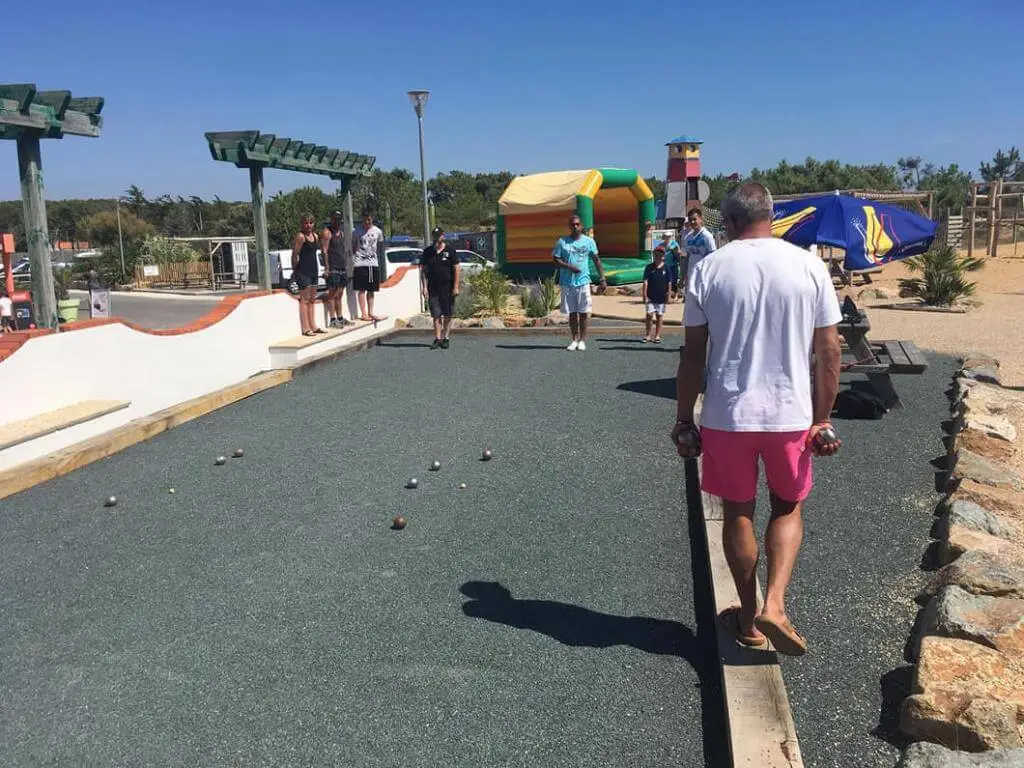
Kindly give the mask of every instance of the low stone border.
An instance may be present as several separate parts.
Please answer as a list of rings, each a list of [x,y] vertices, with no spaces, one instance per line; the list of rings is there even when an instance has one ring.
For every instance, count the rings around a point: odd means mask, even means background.
[[[936,511],[932,550],[939,567],[917,598],[924,607],[911,646],[916,665],[911,692],[902,705],[900,728],[909,738],[935,744],[916,743],[907,749],[899,765],[908,768],[935,766],[1024,766],[1024,479],[1002,463],[1016,452],[1017,432],[1012,420],[1024,417],[1024,393],[1000,387],[998,360],[982,353],[963,354],[951,388],[951,418],[945,424],[947,454],[938,485],[944,495]]]
[[[873,305],[871,309],[881,309],[907,311],[913,311],[937,313],[958,314],[963,314],[967,312],[967,309],[962,307],[944,307],[930,306],[918,303],[893,303],[889,304],[883,304]]]

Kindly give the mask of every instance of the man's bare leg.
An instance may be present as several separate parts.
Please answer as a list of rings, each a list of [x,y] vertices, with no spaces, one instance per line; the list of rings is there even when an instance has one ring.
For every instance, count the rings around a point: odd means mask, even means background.
[[[569,324],[573,342],[579,340],[579,313],[571,312],[569,315]]]
[[[367,292],[363,291],[359,291],[357,295],[358,297],[358,303],[360,315],[360,320],[369,320],[370,318],[367,309]]]
[[[579,313],[578,319],[579,327],[579,339],[581,342],[585,342],[586,338],[589,313]]]
[[[442,320],[439,316],[433,319],[434,335],[436,340],[443,340],[442,331]]]
[[[754,627],[754,619],[757,614],[757,575],[756,571],[759,555],[759,551],[754,529],[754,519],[755,501],[743,502],[732,502],[723,499],[724,522],[723,527],[723,548],[741,602],[739,614],[739,627],[742,634],[751,637],[761,637],[762,633]]]
[[[451,323],[452,319],[451,316],[443,316],[442,321],[442,330],[443,334],[442,339],[447,339],[449,338]]]
[[[661,332],[663,321],[663,315],[659,314],[655,316],[655,330],[654,337],[659,340],[661,336]]]
[[[651,339],[652,318],[652,314],[645,314],[645,334],[644,339],[647,340]]]
[[[371,319],[377,321],[386,319],[386,316],[376,315],[374,312],[374,302],[375,292],[367,292],[367,301],[368,313]]]
[[[786,619],[785,602],[785,594],[789,584],[803,537],[802,503],[785,501],[771,494],[772,515],[766,532],[765,541],[768,575],[764,606],[761,614],[777,622]]]

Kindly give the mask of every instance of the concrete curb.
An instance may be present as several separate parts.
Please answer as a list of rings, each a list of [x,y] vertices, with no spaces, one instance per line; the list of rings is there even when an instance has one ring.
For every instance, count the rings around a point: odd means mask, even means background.
[[[778,658],[774,651],[757,650],[741,647],[716,619],[715,626],[723,687],[727,736],[733,767],[754,766],[758,768],[803,768],[803,762]],[[739,602],[722,544],[723,518],[721,499],[700,491],[715,615]],[[702,466],[698,458],[698,483]]]
[[[183,301],[197,301],[216,302],[226,297],[247,292],[239,290],[230,292],[203,294],[178,293],[147,291],[111,291],[111,302],[115,302],[119,298],[144,298]],[[80,289],[73,289],[68,292],[73,297],[87,297],[90,292]]]
[[[592,318],[626,321],[634,323],[643,323],[645,318],[634,318],[622,315],[599,313],[591,313]],[[668,327],[682,327],[682,320],[673,320],[663,317],[662,326],[663,330]]]

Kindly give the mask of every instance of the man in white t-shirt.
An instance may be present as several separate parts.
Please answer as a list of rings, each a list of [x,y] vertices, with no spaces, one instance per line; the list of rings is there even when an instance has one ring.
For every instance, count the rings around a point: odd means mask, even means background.
[[[704,258],[716,250],[716,245],[714,237],[708,229],[704,227],[702,209],[694,207],[687,212],[687,223],[690,229],[684,234],[683,247],[686,257],[685,269],[681,273],[684,293],[696,267]]]
[[[724,611],[721,619],[742,644],[752,647],[764,646],[766,636],[781,654],[802,655],[807,645],[786,616],[785,596],[802,538],[802,503],[812,486],[812,455],[833,455],[841,445],[829,421],[840,374],[840,345],[837,327],[842,315],[826,266],[808,252],[771,236],[772,198],[766,186],[747,181],[732,191],[723,204],[722,214],[730,242],[694,268],[687,290],[684,318],[686,333],[677,379],[677,421],[671,435],[681,456],[702,455],[702,490],[723,499],[724,516],[723,545],[741,602],[740,608]],[[758,615],[756,571],[759,553],[753,525],[760,459],[763,463],[771,500],[771,515],[765,538],[768,561],[768,578],[763,609]],[[698,434],[692,422],[706,364],[708,374]]]
[[[0,288],[0,332],[9,334],[12,330],[13,320],[13,303],[7,293],[5,288]]]
[[[352,289],[357,293],[360,321],[378,321],[386,318],[374,314],[374,295],[379,290],[382,279],[379,268],[378,248],[383,239],[383,233],[373,222],[372,214],[365,212],[362,217],[362,223],[354,228],[351,238],[353,261]]]

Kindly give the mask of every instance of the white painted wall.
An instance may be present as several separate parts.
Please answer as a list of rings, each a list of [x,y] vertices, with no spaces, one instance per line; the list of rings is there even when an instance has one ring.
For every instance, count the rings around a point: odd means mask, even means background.
[[[243,300],[226,318],[204,329],[174,336],[158,336],[137,331],[118,323],[30,339],[0,365],[0,391],[8,394],[0,399],[0,424],[23,419],[88,399],[130,400],[129,408],[0,451],[0,472],[171,406],[239,382],[271,368],[270,344],[300,335],[297,301],[288,295],[276,294]],[[395,319],[416,315],[420,308],[418,270],[410,270],[396,285],[379,292],[375,311],[390,317],[375,330],[371,325],[343,337],[349,344],[393,327]],[[328,350],[315,344],[313,354]]]

